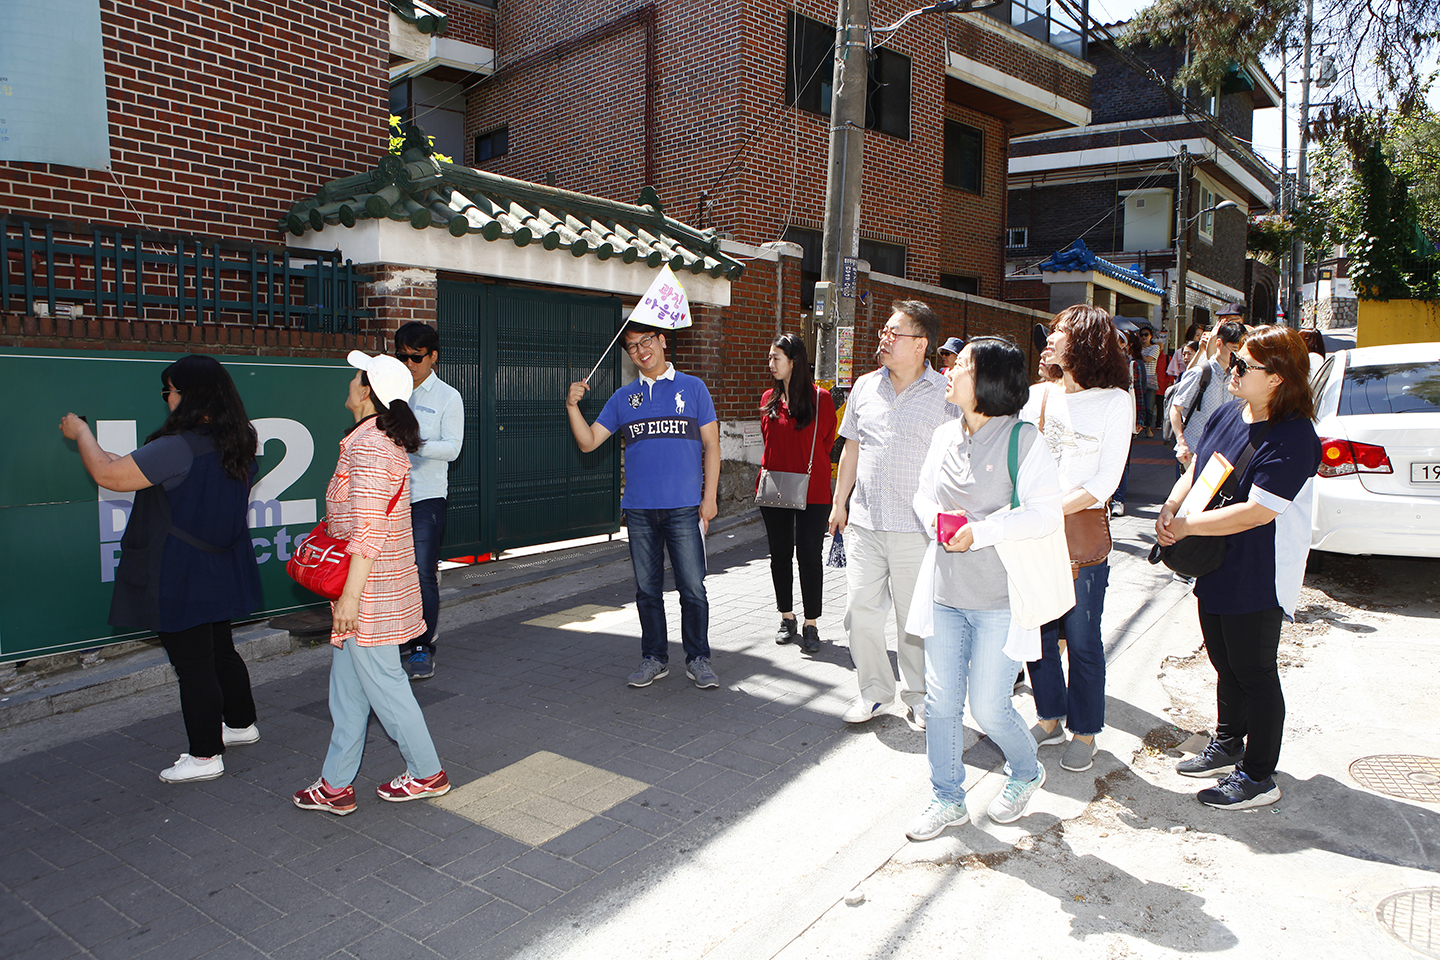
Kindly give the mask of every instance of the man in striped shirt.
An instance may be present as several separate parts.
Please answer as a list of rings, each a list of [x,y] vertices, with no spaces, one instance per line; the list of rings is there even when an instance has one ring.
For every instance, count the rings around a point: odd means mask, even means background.
[[[925,670],[923,640],[904,631],[913,590],[928,543],[926,529],[912,507],[920,470],[936,428],[959,414],[945,399],[947,379],[927,364],[927,353],[939,340],[940,320],[925,303],[909,300],[894,302],[889,320],[878,332],[880,369],[859,378],[850,394],[839,433],[844,440],[829,524],[831,533],[846,532],[848,596],[847,623],[851,655],[857,671],[859,697],[842,718],[849,723],[866,722],[894,702],[897,688],[885,641],[885,615],[893,606],[898,633],[897,652],[902,687],[899,694],[917,726],[924,728]]]

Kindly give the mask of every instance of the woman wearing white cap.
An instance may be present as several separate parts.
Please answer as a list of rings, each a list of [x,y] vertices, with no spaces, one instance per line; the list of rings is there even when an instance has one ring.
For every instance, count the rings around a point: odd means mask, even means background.
[[[351,351],[348,362],[360,370],[351,381],[346,405],[357,421],[340,443],[340,455],[326,494],[328,535],[349,540],[350,568],[341,597],[332,603],[332,659],[329,700],[334,727],[321,778],[292,797],[297,807],[345,815],[357,809],[353,781],[359,769],[372,709],[400,750],[408,770],[376,790],[381,800],[400,801],[444,795],[450,787],[398,654],[399,646],[425,631],[411,532],[408,490],[411,466],[406,454],[419,448],[419,426],[407,403],[414,385],[410,372],[396,358]]]

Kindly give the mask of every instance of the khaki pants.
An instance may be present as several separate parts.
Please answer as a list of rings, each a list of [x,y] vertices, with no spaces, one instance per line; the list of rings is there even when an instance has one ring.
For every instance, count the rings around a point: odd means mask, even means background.
[[[906,707],[923,708],[925,693],[923,640],[904,631],[919,570],[928,546],[928,537],[922,533],[874,531],[850,524],[845,531],[848,606],[845,621],[862,700],[889,704],[896,696],[896,680],[889,659],[885,635],[887,614],[893,606],[897,635],[897,656],[901,681],[900,696]],[[919,602],[933,603],[933,597],[922,597]]]

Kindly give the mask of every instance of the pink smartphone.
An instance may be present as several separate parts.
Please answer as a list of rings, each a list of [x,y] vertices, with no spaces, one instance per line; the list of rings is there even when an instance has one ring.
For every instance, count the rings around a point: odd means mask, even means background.
[[[937,541],[942,545],[949,542],[950,538],[963,526],[968,522],[966,517],[963,513],[939,512],[936,519],[937,525]]]

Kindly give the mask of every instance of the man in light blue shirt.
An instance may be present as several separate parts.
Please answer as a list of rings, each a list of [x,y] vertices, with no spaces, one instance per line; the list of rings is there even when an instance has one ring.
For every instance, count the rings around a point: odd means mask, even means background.
[[[421,447],[409,456],[411,463],[411,518],[415,557],[418,570],[426,632],[400,647],[401,660],[411,681],[432,678],[434,671],[434,652],[439,606],[438,561],[444,532],[449,463],[459,457],[464,433],[464,409],[461,394],[434,374],[433,367],[438,360],[439,336],[434,328],[418,321],[403,324],[394,334],[394,356],[407,365],[415,385],[409,404],[419,424]]]

